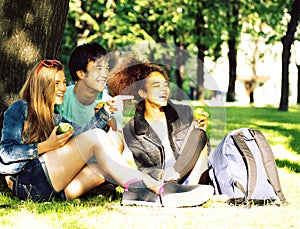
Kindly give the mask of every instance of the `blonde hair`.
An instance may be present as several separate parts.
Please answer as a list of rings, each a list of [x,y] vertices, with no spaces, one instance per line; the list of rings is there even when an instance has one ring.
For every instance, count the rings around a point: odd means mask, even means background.
[[[54,65],[48,66],[44,65],[42,61],[34,66],[27,74],[27,78],[20,92],[20,97],[27,101],[28,107],[28,113],[27,118],[24,124],[24,127],[22,135],[23,140],[27,143],[34,143],[44,141],[49,137],[52,131],[55,126],[54,119],[54,104],[55,100],[54,96],[55,88],[55,76],[58,71],[63,70],[63,66],[60,62],[56,61]]]

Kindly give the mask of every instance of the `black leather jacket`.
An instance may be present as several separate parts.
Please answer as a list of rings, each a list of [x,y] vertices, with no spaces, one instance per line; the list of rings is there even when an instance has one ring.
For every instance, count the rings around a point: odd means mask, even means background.
[[[158,136],[150,126],[144,117],[144,111],[135,110],[135,116],[123,127],[124,137],[127,145],[133,154],[134,159],[138,169],[148,174],[158,180],[161,178],[165,165],[165,153],[164,148]],[[170,143],[176,159],[178,158],[180,149],[193,119],[192,109],[188,105],[175,104],[169,101],[167,106],[163,108],[166,114],[168,133]]]

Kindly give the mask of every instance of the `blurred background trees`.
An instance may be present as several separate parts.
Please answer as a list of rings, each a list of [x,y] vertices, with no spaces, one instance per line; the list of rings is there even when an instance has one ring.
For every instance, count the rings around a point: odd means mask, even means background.
[[[228,86],[225,91],[227,103],[237,101],[235,88],[236,80],[240,80],[245,87],[250,103],[254,101],[253,92],[256,87],[261,85],[270,78],[270,73],[265,70],[262,74],[259,68],[272,68],[272,63],[266,67],[259,67],[264,64],[266,56],[275,59],[280,55],[280,49],[276,48],[285,36],[291,38],[288,42],[287,50],[292,50],[294,41],[299,39],[299,0],[264,1],[258,0],[220,0],[215,1],[173,0],[169,1],[155,0],[130,0],[110,1],[70,0],[70,6],[64,40],[62,58],[67,63],[68,57],[72,49],[80,43],[85,42],[96,41],[102,44],[109,50],[116,50],[142,42],[149,42],[148,55],[152,57],[152,61],[160,62],[165,58],[164,62],[176,67],[170,72],[171,78],[179,88],[188,93],[190,81],[194,82],[196,86],[195,99],[202,99],[213,95],[209,92],[205,92],[204,76],[210,74],[219,63],[217,61],[225,61],[228,66],[217,79],[222,78],[222,82],[226,79]],[[187,65],[188,56],[195,56],[198,60],[196,64],[197,74],[188,77],[184,70]],[[175,50],[169,49],[166,55],[160,53],[157,46],[151,47],[152,42],[177,46]],[[287,98],[290,93],[288,77],[282,77],[282,92]],[[284,59],[288,62],[283,62],[282,70],[289,69],[290,56],[286,55]],[[241,47],[243,37],[247,37],[248,47],[243,49]],[[293,29],[286,29],[293,16]],[[250,70],[245,74],[237,69],[245,67]],[[280,108],[287,111],[288,101],[284,100],[285,105]],[[183,99],[182,95],[178,92],[177,99]],[[244,62],[238,60],[242,54]],[[147,48],[140,51],[146,53]]]

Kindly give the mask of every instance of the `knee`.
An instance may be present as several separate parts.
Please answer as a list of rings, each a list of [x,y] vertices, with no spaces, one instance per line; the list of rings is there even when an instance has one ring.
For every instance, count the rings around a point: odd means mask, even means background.
[[[103,129],[95,128],[93,129],[91,129],[85,132],[89,135],[99,136],[103,137],[101,136],[105,136],[106,133]]]
[[[89,141],[99,142],[99,139],[104,140],[108,137],[106,132],[104,130],[97,128],[93,129],[91,129],[85,132],[84,133],[85,137],[89,139]]]
[[[207,142],[208,141],[208,137],[207,136],[206,131],[203,131],[205,130],[199,128],[195,128],[194,131],[193,129],[191,135],[196,137],[197,138],[201,141],[203,142]]]

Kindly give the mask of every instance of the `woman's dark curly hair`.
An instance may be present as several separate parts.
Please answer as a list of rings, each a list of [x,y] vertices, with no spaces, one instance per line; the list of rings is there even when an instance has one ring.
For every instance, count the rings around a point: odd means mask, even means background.
[[[138,94],[138,90],[143,89],[141,90],[146,90],[145,85],[145,80],[149,75],[150,73],[154,72],[158,72],[162,74],[165,78],[165,79],[169,80],[167,73],[159,66],[155,64],[148,62],[144,62],[139,60],[134,53],[130,53],[129,55],[127,54],[124,60],[111,71],[111,75],[109,80],[107,84],[110,95],[114,96],[122,94],[133,95],[136,100],[141,101],[142,99]]]

